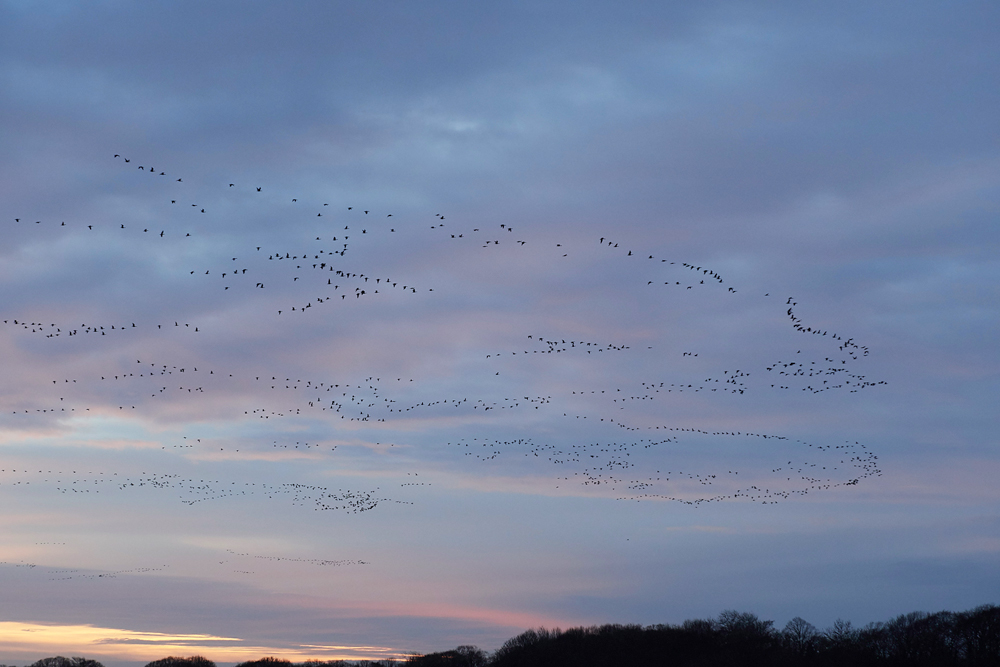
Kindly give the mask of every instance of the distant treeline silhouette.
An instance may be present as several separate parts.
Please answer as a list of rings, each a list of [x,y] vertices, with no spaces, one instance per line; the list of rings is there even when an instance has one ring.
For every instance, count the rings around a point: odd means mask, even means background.
[[[474,646],[461,646],[448,651],[410,656],[404,660],[312,661],[297,663],[272,657],[240,663],[236,667],[512,667],[642,667],[662,665],[676,667],[1000,667],[1000,606],[984,605],[965,612],[917,612],[901,615],[887,622],[874,622],[857,629],[848,621],[837,620],[832,627],[822,631],[798,616],[780,630],[750,612],[724,611],[717,618],[689,620],[679,625],[605,625],[565,630],[531,629],[512,638],[491,654]],[[215,667],[215,663],[199,655],[187,658],[169,657],[149,663],[145,667]],[[29,667],[103,667],[99,662],[82,658],[52,657],[35,662]]]
[[[460,647],[451,651],[411,657],[406,664],[416,667],[590,667],[663,665],[673,667],[833,667],[904,666],[909,667],[1000,666],[1000,606],[986,605],[965,612],[911,613],[858,628],[840,620],[823,632],[797,616],[780,631],[751,613],[724,611],[717,619],[689,620],[680,625],[607,625],[565,630],[529,630],[509,640],[491,656],[473,647]]]

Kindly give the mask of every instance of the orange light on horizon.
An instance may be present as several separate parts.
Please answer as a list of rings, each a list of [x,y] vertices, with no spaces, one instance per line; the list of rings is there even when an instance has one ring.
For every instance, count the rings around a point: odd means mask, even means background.
[[[316,660],[351,660],[401,658],[406,655],[390,647],[337,645],[307,645],[280,647],[248,645],[242,639],[202,634],[175,634],[97,627],[90,625],[62,625],[22,622],[0,621],[0,651],[10,659],[30,659],[34,656],[79,655],[99,659],[103,657],[132,661],[150,661],[173,655],[203,655],[217,662],[238,662],[266,656],[285,658],[295,661]]]

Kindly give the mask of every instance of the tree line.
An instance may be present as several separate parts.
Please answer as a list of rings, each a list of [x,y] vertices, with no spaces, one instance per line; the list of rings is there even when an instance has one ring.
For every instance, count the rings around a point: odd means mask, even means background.
[[[716,618],[688,620],[679,625],[627,625],[615,624],[567,629],[532,629],[511,638],[493,653],[468,645],[441,652],[410,656],[402,660],[356,661],[310,661],[298,663],[272,657],[240,663],[235,667],[642,667],[662,665],[673,667],[1000,667],[1000,606],[984,605],[964,612],[914,612],[855,628],[850,622],[839,620],[823,631],[797,616],[779,630],[769,621],[747,612],[724,611]],[[213,661],[200,656],[182,658],[170,657],[148,663],[145,667],[216,667]],[[52,657],[35,662],[29,667],[103,667],[99,662],[83,658]]]

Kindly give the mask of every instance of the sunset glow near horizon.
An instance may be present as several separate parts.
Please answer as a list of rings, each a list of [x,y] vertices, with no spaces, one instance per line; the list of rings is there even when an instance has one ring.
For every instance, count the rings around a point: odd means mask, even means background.
[[[0,2],[3,97],[0,245],[0,663],[25,663],[50,655],[86,655],[113,667],[195,652],[224,664],[269,655],[294,659],[383,658],[473,644],[491,650],[525,629],[617,623],[676,623],[739,608],[782,625],[797,615],[822,628],[841,617],[860,624],[915,610],[963,609],[998,601],[997,356],[1000,161],[995,130],[998,10],[990,4],[804,7],[797,4],[598,4],[212,3],[74,5]]]

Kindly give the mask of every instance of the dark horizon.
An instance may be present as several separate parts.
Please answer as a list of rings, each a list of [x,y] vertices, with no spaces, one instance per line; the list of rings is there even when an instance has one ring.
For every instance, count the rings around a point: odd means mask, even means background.
[[[780,629],[752,613],[727,610],[712,619],[689,619],[678,625],[660,624],[650,626],[613,624],[565,629],[529,629],[507,640],[494,652],[470,645],[390,660],[350,660],[294,662],[269,656],[233,663],[235,667],[389,667],[408,664],[414,667],[600,667],[659,664],[706,667],[721,665],[809,667],[831,666],[874,667],[882,665],[898,667],[990,667],[1000,664],[1000,606],[987,604],[966,611],[914,612],[856,628],[849,620],[838,619],[831,627],[821,630],[797,616]],[[204,655],[190,656],[168,656],[146,663],[143,667],[223,667]],[[102,663],[85,657],[58,657],[43,658],[24,667],[105,667]]]

